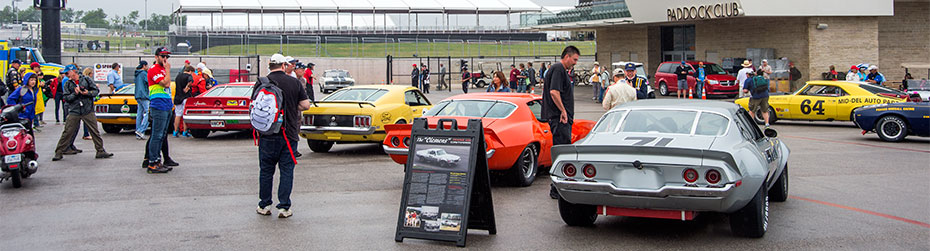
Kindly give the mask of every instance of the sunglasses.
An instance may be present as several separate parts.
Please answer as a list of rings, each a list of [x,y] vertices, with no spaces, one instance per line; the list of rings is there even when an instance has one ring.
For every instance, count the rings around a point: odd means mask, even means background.
[[[170,58],[170,55],[158,55],[161,57],[166,59]]]

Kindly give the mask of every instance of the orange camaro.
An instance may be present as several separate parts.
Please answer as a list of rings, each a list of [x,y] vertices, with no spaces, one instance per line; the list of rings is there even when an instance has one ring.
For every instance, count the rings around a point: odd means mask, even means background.
[[[470,119],[481,119],[484,129],[489,169],[493,171],[506,172],[517,186],[531,186],[540,167],[551,166],[552,162],[550,150],[552,146],[552,137],[547,120],[541,118],[542,97],[538,95],[510,93],[474,93],[454,96],[440,102],[422,116],[428,120],[429,127],[434,128],[440,119],[455,119],[462,130]],[[385,125],[387,134],[382,146],[396,163],[406,164],[412,124],[407,124]],[[584,138],[594,125],[595,121],[575,119],[572,129],[572,142]]]

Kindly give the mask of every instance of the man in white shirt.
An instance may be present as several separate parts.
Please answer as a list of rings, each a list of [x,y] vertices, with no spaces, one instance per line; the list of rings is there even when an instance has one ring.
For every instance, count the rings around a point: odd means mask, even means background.
[[[748,78],[748,74],[753,74],[752,65],[748,60],[744,60],[744,61],[741,66],[744,67],[738,71],[736,78],[737,78],[738,86],[742,86]],[[741,97],[745,95],[741,91],[740,95]]]
[[[764,77],[767,79],[769,79],[769,75],[773,73],[773,69],[772,68],[770,64],[769,66],[767,59],[763,59],[762,61],[762,65],[760,68],[762,69],[764,73]]]
[[[615,83],[607,88],[603,100],[602,105],[605,110],[610,110],[619,105],[637,100],[636,91],[627,80],[636,77],[636,67],[631,63],[623,69],[618,68],[614,70],[613,79]],[[626,78],[623,77],[625,73]]]

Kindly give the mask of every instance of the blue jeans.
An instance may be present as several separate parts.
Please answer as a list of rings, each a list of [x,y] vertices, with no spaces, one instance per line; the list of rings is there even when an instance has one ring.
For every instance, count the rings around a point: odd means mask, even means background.
[[[149,110],[150,100],[137,100],[138,106],[137,104],[136,127],[136,132],[140,133],[144,133],[148,126],[148,122]]]
[[[291,205],[290,195],[292,190],[293,174],[295,163],[292,158],[291,151],[288,147],[288,143],[283,135],[273,135],[271,136],[261,136],[259,139],[259,164],[260,168],[259,183],[260,187],[259,194],[260,201],[258,206],[263,208],[272,204],[272,189],[276,164],[280,172],[280,180],[278,190],[278,197],[279,203],[276,208],[283,209],[288,209]],[[297,144],[297,140],[289,140],[293,151],[296,151]]]
[[[151,137],[148,146],[147,146],[149,154],[148,158],[151,163],[155,163],[161,160],[160,152],[166,133],[168,124],[170,120],[171,111],[155,110],[154,109],[150,111],[153,120]]]
[[[518,93],[522,93],[526,92],[527,87],[526,85],[522,83],[518,83],[517,86],[517,91]]]

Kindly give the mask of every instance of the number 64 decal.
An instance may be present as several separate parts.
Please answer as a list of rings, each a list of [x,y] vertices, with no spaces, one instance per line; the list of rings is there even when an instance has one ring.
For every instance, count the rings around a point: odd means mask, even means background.
[[[654,146],[661,147],[667,146],[669,143],[673,141],[673,138],[667,138],[645,137],[628,137],[623,140],[634,140],[639,141],[633,144],[635,146],[641,146],[646,145],[650,143],[659,139],[655,144]]]
[[[815,102],[813,106],[809,106],[812,102],[811,100],[807,99],[806,99],[801,102],[800,107],[802,113],[806,115],[811,113],[813,111],[817,111],[816,115],[824,115],[824,111],[823,106],[824,101],[823,100],[819,100]]]

